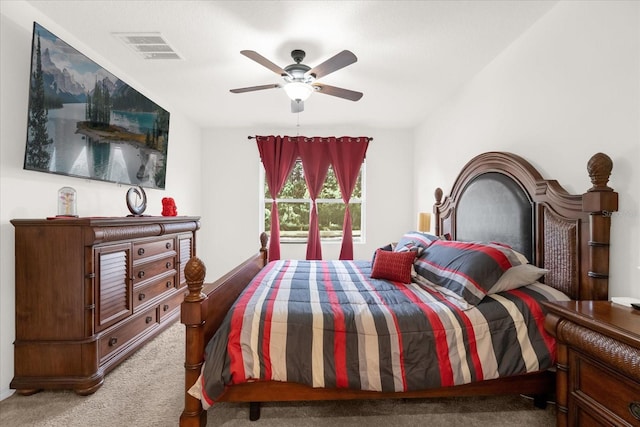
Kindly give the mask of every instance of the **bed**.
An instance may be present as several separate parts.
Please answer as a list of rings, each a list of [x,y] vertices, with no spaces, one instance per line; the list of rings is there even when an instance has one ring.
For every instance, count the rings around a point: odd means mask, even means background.
[[[194,256],[184,269],[189,290],[182,305],[181,318],[186,327],[185,386],[185,406],[179,421],[181,426],[206,426],[206,407],[214,401],[248,402],[252,421],[259,417],[259,402],[352,399],[416,398],[524,393],[542,403],[555,389],[555,342],[543,331],[544,311],[538,301],[559,299],[600,300],[608,298],[609,243],[610,213],[617,209],[617,195],[607,184],[613,165],[608,156],[599,152],[589,159],[587,170],[593,186],[583,195],[570,195],[554,180],[546,180],[527,160],[508,152],[487,152],[472,158],[461,170],[446,198],[440,188],[435,191],[435,234],[417,249],[411,231],[400,238],[396,247],[376,250],[375,259],[359,261],[308,261],[284,260],[268,263],[266,234],[260,235],[261,250],[215,282],[205,284],[205,265]],[[307,317],[326,321],[316,330],[329,331],[326,324],[338,325],[327,339],[338,359],[300,358],[296,354],[319,350],[308,342],[287,352],[284,345],[270,345],[247,353],[266,353],[268,362],[241,356],[249,342],[257,342],[258,333],[228,329],[243,322],[244,313],[258,312],[255,307],[270,306],[270,310],[254,315],[249,322],[263,337],[261,327],[285,341],[293,326],[283,329],[278,319],[278,300],[267,295],[275,288],[288,299],[281,306],[296,306],[305,287],[313,281],[313,292],[306,292],[304,305],[321,306],[317,301],[347,299],[352,306],[367,307],[368,329],[364,320],[349,321],[353,308],[332,309],[336,318],[328,318],[325,312]],[[482,279],[475,280],[475,270],[465,270],[471,260],[455,266],[446,262],[451,252],[488,256],[503,272],[483,268]],[[525,331],[503,334],[487,325],[496,309],[509,312],[508,319],[532,318]],[[543,271],[533,280],[502,289],[492,288],[506,272],[523,266]],[[255,372],[248,381],[221,382],[208,390],[202,378],[229,375],[230,365]],[[441,362],[417,368],[409,360],[422,360],[426,354],[404,351],[426,341]],[[355,284],[324,285],[343,290],[327,296],[313,278],[324,276],[333,284],[336,277],[359,278]],[[429,322],[407,320],[385,310],[396,303],[406,311],[417,310]],[[403,257],[402,280],[377,267],[394,256],[391,265]],[[457,287],[462,280],[438,281],[443,271],[464,276],[471,285]],[[431,338],[410,338],[430,325],[434,318],[441,328],[431,330]],[[380,320],[370,320],[371,311],[384,311],[390,329],[380,328]],[[235,356],[204,362],[204,355],[224,353],[228,347]],[[406,354],[406,361],[383,368],[384,361],[398,354]],[[484,334],[494,336],[492,345],[482,341],[474,318],[480,319]],[[462,329],[443,338],[454,319],[461,319]],[[294,310],[285,314],[300,325],[304,315]],[[315,368],[302,365],[297,375],[292,366],[299,358],[301,365],[316,363]],[[407,258],[413,270],[408,284],[405,278]],[[334,374],[317,377],[317,365]],[[369,375],[363,365],[372,365],[380,375]],[[359,293],[362,287],[374,288],[373,296]],[[353,322],[362,334],[344,329]],[[445,309],[446,314],[435,313],[431,303]],[[513,340],[518,341],[522,351],[513,352]],[[451,357],[451,346],[456,347],[459,357]],[[375,337],[370,331],[387,330]],[[449,350],[437,343],[448,342]],[[488,285],[483,280],[493,273]]]

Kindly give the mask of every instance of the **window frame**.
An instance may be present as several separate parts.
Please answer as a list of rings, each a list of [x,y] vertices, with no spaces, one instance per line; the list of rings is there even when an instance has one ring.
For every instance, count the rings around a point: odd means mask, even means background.
[[[366,220],[366,158],[362,164],[360,170],[361,178],[361,197],[357,198],[351,198],[349,204],[360,204],[360,237],[353,236],[353,244],[361,244],[366,243],[366,232],[365,228]],[[259,225],[259,233],[265,232],[265,204],[272,203],[273,199],[265,197],[265,187],[266,183],[265,170],[261,161],[258,161],[259,175],[258,185],[259,199]],[[281,230],[280,243],[285,244],[306,244],[308,239],[308,235],[303,238],[287,237],[282,235]],[[289,199],[277,198],[278,204],[285,203],[308,203],[311,211],[312,203],[311,198],[301,199]],[[339,238],[320,238],[322,244],[341,244],[343,235],[341,234]],[[315,200],[317,204],[324,203],[336,203],[345,204],[341,199],[329,199],[319,198]],[[299,157],[296,161],[301,161]]]

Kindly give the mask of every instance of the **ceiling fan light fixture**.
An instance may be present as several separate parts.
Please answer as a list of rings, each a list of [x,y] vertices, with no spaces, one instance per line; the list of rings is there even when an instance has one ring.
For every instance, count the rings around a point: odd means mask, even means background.
[[[314,91],[313,86],[307,83],[301,82],[290,82],[285,85],[284,89],[290,99],[296,101],[303,101],[307,100]]]
[[[282,68],[253,50],[241,50],[241,54],[279,75],[285,83],[279,84],[271,84],[233,89],[229,92],[240,93],[276,88],[283,88],[291,101],[292,112],[302,112],[304,101],[308,99],[313,92],[319,92],[323,94],[337,97],[353,101],[357,101],[362,98],[363,93],[315,82],[318,79],[356,62],[357,58],[351,51],[344,50],[318,65],[312,68],[301,62],[305,56],[305,52],[297,48],[291,54],[295,63]]]

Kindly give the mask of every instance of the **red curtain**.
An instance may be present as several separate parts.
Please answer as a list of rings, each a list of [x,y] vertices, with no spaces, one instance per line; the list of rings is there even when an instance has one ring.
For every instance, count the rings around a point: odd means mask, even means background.
[[[322,260],[322,254],[316,200],[323,187],[324,183],[330,163],[330,155],[328,149],[327,143],[323,141],[321,137],[309,138],[299,137],[297,143],[299,155],[302,161],[305,179],[312,203],[310,215],[309,229],[306,258],[308,260]]]
[[[347,137],[335,138],[329,138],[328,145],[332,163],[345,205],[345,213],[343,227],[343,236],[341,250],[339,260],[349,260],[353,259],[353,248],[352,223],[349,205],[349,201],[357,180],[358,175],[365,157],[369,142],[369,138],[365,137],[353,138]]]
[[[260,154],[261,160],[265,168],[265,175],[267,184],[273,200],[271,214],[271,232],[269,246],[269,261],[280,259],[280,234],[278,208],[276,200],[286,180],[294,165],[298,155],[296,142],[289,137],[271,136],[256,136],[257,145]]]
[[[324,184],[329,165],[333,166],[345,206],[342,244],[339,260],[353,260],[353,247],[352,224],[349,202],[368,148],[369,137],[353,137],[307,138],[303,137],[255,136],[262,161],[265,168],[266,181],[273,200],[271,219],[271,233],[269,247],[269,261],[280,259],[280,233],[278,208],[276,200],[293,167],[298,156],[301,158],[305,174],[305,179],[312,201],[307,250],[307,259],[322,259],[316,200]]]

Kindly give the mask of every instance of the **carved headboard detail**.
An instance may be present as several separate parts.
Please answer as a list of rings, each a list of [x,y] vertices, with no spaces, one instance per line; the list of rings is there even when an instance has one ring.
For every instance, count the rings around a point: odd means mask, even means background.
[[[526,255],[530,262],[551,271],[545,277],[545,283],[563,292],[574,299],[608,299],[609,243],[611,213],[618,210],[618,194],[606,185],[613,166],[611,158],[599,152],[589,160],[587,168],[594,186],[582,195],[570,195],[556,180],[546,180],[528,161],[512,153],[500,152],[486,152],[475,157],[467,163],[456,179],[449,195],[444,197],[441,189],[436,189],[434,211],[437,234],[450,234],[454,240],[468,240],[501,241]]]
[[[559,217],[549,210],[543,207],[542,211],[544,227],[543,229],[544,241],[543,253],[544,257],[540,265],[550,271],[545,276],[545,282],[553,283],[555,287],[563,292],[572,298],[577,299],[577,295],[574,294],[571,284],[578,282],[578,270],[580,255],[580,249],[578,245],[578,236],[579,220],[573,221],[569,221]]]

